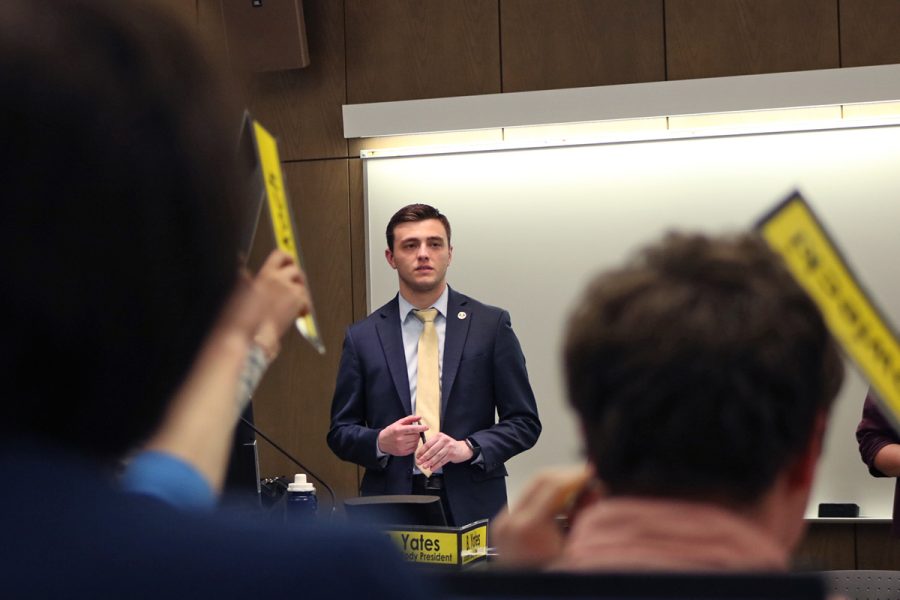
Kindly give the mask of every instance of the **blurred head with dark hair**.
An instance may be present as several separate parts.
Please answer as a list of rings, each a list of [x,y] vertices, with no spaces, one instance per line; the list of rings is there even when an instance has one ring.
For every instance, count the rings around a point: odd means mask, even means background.
[[[800,527],[828,410],[842,383],[844,364],[817,308],[765,243],[753,234],[715,238],[696,235],[672,234],[645,249],[624,267],[600,275],[588,287],[569,320],[564,353],[568,393],[583,426],[589,458],[610,495],[712,501],[740,511],[755,511],[776,486],[791,495],[791,510],[801,512],[785,522]]]
[[[0,166],[2,213],[0,220],[0,278],[3,282],[0,304],[5,320],[0,348],[0,378],[4,383],[4,434],[38,436],[101,458],[117,457],[153,429],[236,281],[236,246],[234,158],[238,124],[227,121],[223,88],[182,27],[144,1],[31,0],[0,4],[0,111],[5,151]]]

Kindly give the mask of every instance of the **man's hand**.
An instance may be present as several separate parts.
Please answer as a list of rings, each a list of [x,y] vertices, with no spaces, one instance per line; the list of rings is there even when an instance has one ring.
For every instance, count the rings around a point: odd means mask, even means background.
[[[414,453],[420,440],[421,433],[429,430],[427,426],[418,424],[422,417],[415,415],[409,415],[398,420],[380,431],[377,440],[378,448],[383,452],[395,456],[405,456]]]
[[[507,566],[525,568],[544,567],[560,556],[564,542],[563,533],[557,520],[558,515],[571,513],[584,503],[599,498],[599,491],[591,489],[589,484],[594,481],[590,470],[578,468],[574,469],[556,469],[542,472],[526,487],[514,511],[503,510],[495,519],[491,528],[490,538],[498,550],[498,560]]]
[[[449,462],[456,463],[464,462],[472,458],[472,451],[465,442],[456,440],[441,431],[431,437],[416,453],[415,462],[421,469],[433,472]]]
[[[298,317],[308,314],[313,306],[306,286],[305,275],[290,255],[280,250],[275,250],[268,257],[253,281],[254,292],[261,298],[264,309],[263,318],[254,338],[254,342],[262,348],[271,360],[277,354],[279,347],[279,340]]]

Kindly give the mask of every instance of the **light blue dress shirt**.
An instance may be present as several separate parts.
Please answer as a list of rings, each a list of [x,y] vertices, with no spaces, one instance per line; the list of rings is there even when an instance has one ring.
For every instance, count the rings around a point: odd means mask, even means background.
[[[412,312],[416,308],[401,295],[399,297],[399,308],[401,327],[410,391],[412,413],[415,414],[416,407],[418,362],[417,357],[418,343],[424,328],[424,323],[417,318]],[[442,377],[444,346],[447,320],[446,315],[448,303],[448,288],[446,285],[442,294],[431,307],[436,308],[438,313],[435,319],[435,327],[438,337],[439,377]]]
[[[400,294],[398,294],[399,314],[410,392],[412,414],[415,414],[416,402],[418,362],[417,357],[419,339],[424,328],[424,324],[411,312],[416,308]],[[445,335],[446,331],[446,315],[448,303],[448,292],[449,288],[446,284],[441,296],[429,308],[437,308],[438,314],[435,319],[435,327],[438,337],[439,376],[442,380],[442,375]],[[388,454],[382,451],[376,444],[376,451],[378,459],[384,464],[387,460]],[[417,467],[414,467],[414,473],[420,473]],[[440,468],[436,472],[441,473]]]

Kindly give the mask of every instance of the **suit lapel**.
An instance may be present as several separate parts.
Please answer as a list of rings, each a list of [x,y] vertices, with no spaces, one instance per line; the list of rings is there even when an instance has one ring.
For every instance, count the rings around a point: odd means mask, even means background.
[[[466,309],[469,302],[467,297],[449,288],[443,360],[441,395],[441,419],[443,420],[447,405],[447,401],[450,395],[458,370],[463,348],[467,337],[471,316]],[[465,313],[465,317],[459,317]]]
[[[399,315],[399,306],[397,296],[379,310],[379,319],[376,323],[376,327],[387,364],[399,398],[405,410],[405,414],[412,414],[408,376]]]

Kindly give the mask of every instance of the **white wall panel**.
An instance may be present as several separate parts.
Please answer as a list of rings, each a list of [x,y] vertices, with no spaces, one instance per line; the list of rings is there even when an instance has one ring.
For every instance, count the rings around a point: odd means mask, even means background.
[[[365,160],[370,308],[379,306],[397,292],[396,274],[384,261],[384,228],[392,212],[410,202],[432,203],[448,216],[453,228],[454,255],[448,278],[451,286],[482,301],[508,309],[525,352],[545,431],[536,447],[510,462],[510,497],[515,498],[530,475],[538,468],[581,461],[581,449],[574,419],[564,399],[559,354],[566,313],[592,273],[617,264],[638,247],[673,228],[715,233],[749,228],[771,205],[798,187],[815,208],[878,303],[895,324],[900,320],[900,277],[895,266],[900,247],[900,126],[705,138]],[[809,515],[814,515],[817,502],[857,502],[863,516],[890,517],[892,481],[870,478],[858,455],[854,435],[867,385],[852,369],[835,409]]]

